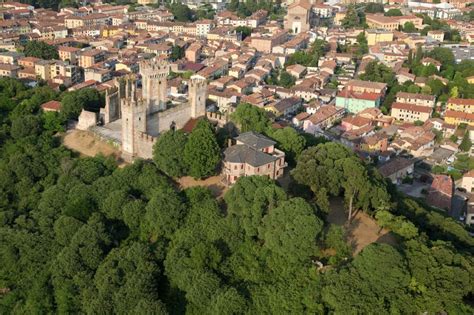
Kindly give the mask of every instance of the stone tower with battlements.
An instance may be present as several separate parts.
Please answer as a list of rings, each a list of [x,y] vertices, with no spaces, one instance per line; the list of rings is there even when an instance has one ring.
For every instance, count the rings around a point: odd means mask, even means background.
[[[121,105],[122,127],[122,156],[127,160],[132,160],[137,154],[137,135],[146,132],[147,122],[147,107],[143,100],[137,98],[136,92],[137,80],[134,75],[128,75],[123,80],[125,96],[122,100]]]
[[[173,128],[182,129],[190,119],[206,116],[207,81],[203,76],[193,75],[188,82],[188,102],[175,102],[167,107],[167,78],[169,66],[166,62],[155,60],[141,62],[140,73],[142,77],[142,93],[136,93],[137,85],[137,78],[131,74],[119,81],[117,92],[120,101],[121,119],[121,136],[122,156],[124,160],[131,161],[137,157],[148,159],[153,158],[153,147],[161,133]]]
[[[166,60],[155,59],[145,60],[140,63],[140,73],[142,77],[142,97],[146,104],[148,114],[149,114],[166,109],[167,97],[167,77],[169,73],[169,64]]]
[[[207,87],[207,83],[206,78],[199,75],[194,75],[190,77],[189,86],[189,101],[191,109],[191,118],[195,118],[205,116],[206,112]]]

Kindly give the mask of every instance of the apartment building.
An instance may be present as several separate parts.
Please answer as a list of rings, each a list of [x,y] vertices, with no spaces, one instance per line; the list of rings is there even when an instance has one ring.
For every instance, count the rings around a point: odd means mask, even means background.
[[[431,107],[417,105],[404,103],[399,103],[397,102],[392,104],[391,112],[391,116],[398,120],[403,121],[411,122],[420,121],[425,121],[429,119],[431,115],[432,111]]]
[[[424,94],[418,93],[398,92],[396,95],[396,102],[399,103],[411,104],[419,106],[424,106],[428,107],[433,108],[435,104],[435,96],[431,95]]]
[[[452,111],[462,112],[465,113],[474,114],[474,99],[469,99],[450,98],[447,102],[446,109]]]
[[[271,53],[273,48],[274,47],[282,44],[287,41],[288,35],[287,31],[281,31],[281,30],[274,33],[260,33],[252,34],[251,39],[250,46],[254,48],[258,51],[266,53]]]
[[[404,27],[405,23],[410,22],[414,24],[417,29],[422,29],[423,19],[416,16],[393,16],[391,17],[380,14],[366,14],[366,21],[369,27],[370,28],[377,29],[392,30],[390,31],[398,30],[399,26]]]
[[[20,69],[20,67],[16,65],[6,64],[0,64],[0,76],[3,77],[7,77],[16,78],[18,77],[18,73]]]
[[[90,67],[97,63],[105,60],[105,52],[97,49],[90,49],[92,50],[87,50],[80,53],[79,58],[79,66],[85,68]]]
[[[78,60],[78,55],[80,51],[80,49],[78,48],[66,46],[59,46],[58,49],[59,58],[63,61],[68,61],[72,64],[77,64]]]
[[[445,123],[457,126],[461,124],[466,124],[470,126],[474,126],[474,113],[460,112],[461,111],[446,110],[444,117]]]
[[[100,26],[108,24],[109,17],[106,15],[102,13],[93,13],[88,15],[82,16],[76,16],[72,15],[68,16],[64,19],[64,23],[67,28],[72,29],[72,28],[93,27]]]
[[[388,30],[382,29],[368,29],[365,31],[365,35],[369,46],[372,46],[380,42],[392,42],[393,40],[393,32]]]

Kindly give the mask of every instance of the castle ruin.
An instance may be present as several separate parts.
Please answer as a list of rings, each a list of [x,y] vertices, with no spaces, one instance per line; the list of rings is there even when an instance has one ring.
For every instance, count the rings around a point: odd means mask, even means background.
[[[169,71],[169,65],[166,61],[152,59],[140,62],[141,90],[139,88],[139,79],[135,74],[130,74],[119,80],[116,87],[112,87],[106,91],[106,106],[100,110],[100,120],[106,125],[114,123],[120,123],[120,137],[122,156],[124,160],[131,161],[136,157],[148,159],[152,158],[153,146],[156,142],[159,134],[170,129],[181,129],[190,120],[206,115],[207,81],[203,76],[193,75],[188,82],[188,93],[187,98],[172,99],[168,95],[167,78]]]

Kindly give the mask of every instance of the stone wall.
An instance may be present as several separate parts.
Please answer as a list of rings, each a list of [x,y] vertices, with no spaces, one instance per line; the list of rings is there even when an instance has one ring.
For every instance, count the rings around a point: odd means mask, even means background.
[[[137,132],[135,136],[136,136],[136,155],[141,158],[146,159],[152,159],[153,157],[153,147],[157,140],[157,138],[146,134],[141,132]]]
[[[117,87],[112,87],[107,89],[105,93],[105,107],[100,110],[101,117],[103,120],[103,124],[107,124],[116,120],[121,117],[120,101],[119,88]]]
[[[224,114],[221,114],[213,112],[206,112],[206,116],[210,122],[216,122],[219,127],[223,127],[227,124],[228,120],[228,116]]]
[[[152,115],[148,116],[147,123],[147,133],[151,135],[156,137],[158,134],[169,130],[172,124],[174,123],[176,129],[181,129],[191,117],[190,113],[191,109],[189,103],[184,103],[168,109],[164,111],[156,113]]]
[[[82,130],[86,130],[93,126],[97,125],[97,113],[89,111],[87,111],[83,109],[80,114],[78,123],[76,127],[76,129]]]

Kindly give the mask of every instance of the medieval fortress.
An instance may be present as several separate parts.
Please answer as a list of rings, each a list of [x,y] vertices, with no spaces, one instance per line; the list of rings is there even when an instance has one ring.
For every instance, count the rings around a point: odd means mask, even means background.
[[[155,59],[140,62],[141,90],[138,85],[140,81],[135,74],[130,74],[118,80],[116,86],[107,89],[105,97],[106,101],[105,107],[101,109],[99,119],[104,126],[98,129],[109,130],[116,127],[116,134],[119,134],[121,146],[122,156],[126,162],[138,157],[148,159],[152,158],[153,147],[160,133],[172,129],[181,129],[188,121],[206,115],[207,82],[204,77],[197,75],[192,76],[188,82],[188,94],[175,97],[168,96],[167,78],[169,73],[169,65],[166,61]],[[97,124],[97,115],[95,122],[93,117],[94,113],[83,111],[79,118],[78,129],[86,129]]]

